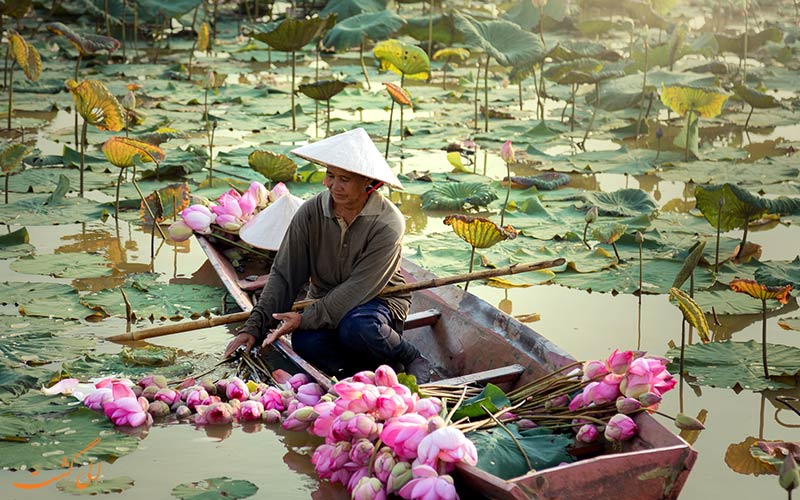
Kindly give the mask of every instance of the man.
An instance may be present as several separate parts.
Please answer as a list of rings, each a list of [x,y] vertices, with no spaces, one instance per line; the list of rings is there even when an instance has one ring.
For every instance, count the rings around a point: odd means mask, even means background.
[[[375,190],[385,183],[398,187],[402,186],[366,132],[360,128],[292,150],[295,155],[324,166],[327,170],[323,185],[329,188],[303,204],[293,218],[274,260],[267,285],[249,319],[226,348],[225,358],[242,345],[249,349],[258,341],[265,347],[285,334],[292,334],[292,346],[299,355],[330,375],[342,378],[361,370],[373,370],[383,363],[416,376],[419,383],[430,381],[430,366],[414,346],[402,339],[402,326],[410,305],[410,294],[387,297],[378,296],[384,287],[405,283],[400,271],[402,238],[405,228],[404,217],[395,206]],[[291,312],[291,305],[306,284],[309,284],[309,298],[318,300],[300,312]]]

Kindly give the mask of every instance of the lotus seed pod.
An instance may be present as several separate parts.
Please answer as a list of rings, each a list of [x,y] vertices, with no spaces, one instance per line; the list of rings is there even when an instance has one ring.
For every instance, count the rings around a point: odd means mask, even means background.
[[[149,405],[148,412],[155,418],[163,417],[170,414],[170,408],[167,404],[162,401],[154,401]]]
[[[157,385],[150,385],[142,390],[141,397],[146,398],[149,402],[153,402],[156,394],[160,389]]]
[[[199,385],[203,387],[209,395],[217,395],[217,389],[216,384],[209,378],[207,377],[200,380]]]
[[[175,416],[179,419],[187,418],[191,416],[192,412],[190,408],[183,404],[179,404],[175,410]]]

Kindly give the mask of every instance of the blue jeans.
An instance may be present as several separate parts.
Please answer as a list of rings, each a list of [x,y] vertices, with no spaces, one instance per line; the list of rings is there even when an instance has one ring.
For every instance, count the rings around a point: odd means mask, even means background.
[[[416,347],[403,340],[399,332],[402,332],[402,321],[394,321],[387,306],[378,299],[374,299],[352,309],[345,315],[336,329],[295,330],[291,339],[293,349],[302,357],[329,375],[342,378],[363,370],[374,370],[383,363],[401,370],[420,355]]]

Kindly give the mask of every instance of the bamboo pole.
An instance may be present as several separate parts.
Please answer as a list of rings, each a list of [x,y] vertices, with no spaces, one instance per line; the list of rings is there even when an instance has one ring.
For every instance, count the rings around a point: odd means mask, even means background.
[[[558,259],[534,263],[518,264],[497,269],[492,269],[456,275],[448,277],[441,277],[384,288],[379,296],[387,296],[405,293],[457,283],[534,271],[559,266],[565,264],[565,259],[559,257]],[[116,342],[140,340],[207,328],[248,320],[251,311],[245,311],[226,315],[138,330],[108,337],[104,340]],[[316,301],[314,299],[295,302],[292,307],[292,311],[300,311]]]

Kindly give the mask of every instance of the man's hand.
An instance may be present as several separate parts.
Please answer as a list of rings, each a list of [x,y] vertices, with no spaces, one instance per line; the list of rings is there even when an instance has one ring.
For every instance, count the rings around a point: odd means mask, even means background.
[[[223,358],[226,359],[232,355],[240,346],[245,346],[245,348],[248,352],[252,348],[256,341],[255,337],[247,333],[238,333],[229,343],[223,355]]]
[[[281,321],[278,327],[270,332],[262,344],[262,347],[266,347],[267,345],[271,344],[282,336],[292,332],[300,327],[302,315],[295,312],[288,312],[286,313],[277,313],[273,314],[273,318]]]

